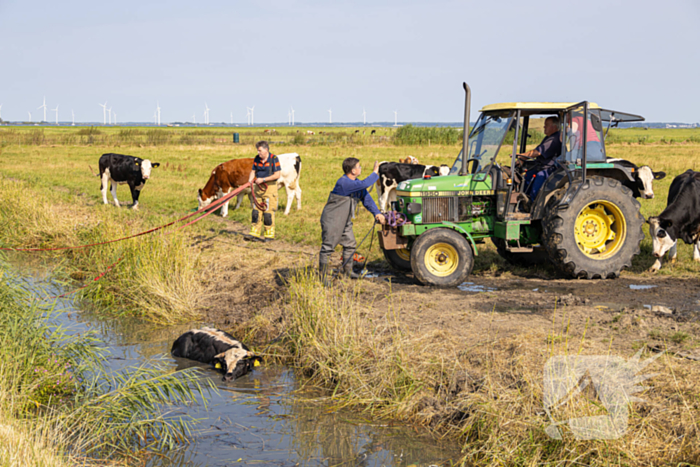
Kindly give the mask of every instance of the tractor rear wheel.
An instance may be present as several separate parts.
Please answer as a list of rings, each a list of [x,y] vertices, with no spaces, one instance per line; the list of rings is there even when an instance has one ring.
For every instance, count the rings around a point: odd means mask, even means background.
[[[411,250],[406,248],[402,249],[390,250],[382,250],[385,258],[393,268],[399,271],[411,271],[411,264],[410,260],[411,254]]]
[[[567,209],[559,211],[555,208],[564,193],[564,189],[549,200],[545,210],[543,225],[542,241],[547,250],[550,260],[564,272],[572,277],[592,279],[618,277],[622,269],[631,266],[633,257],[640,253],[640,245],[644,237],[643,229],[644,219],[639,210],[641,205],[631,195],[631,191],[613,178],[591,177],[584,184]],[[571,190],[576,190],[578,186],[574,185]]]
[[[440,287],[454,287],[464,282],[467,278],[472,269],[474,260],[472,249],[468,242],[462,235],[451,229],[445,228],[432,228],[418,237],[411,250],[411,264],[413,272],[418,280],[425,285],[432,285]]]

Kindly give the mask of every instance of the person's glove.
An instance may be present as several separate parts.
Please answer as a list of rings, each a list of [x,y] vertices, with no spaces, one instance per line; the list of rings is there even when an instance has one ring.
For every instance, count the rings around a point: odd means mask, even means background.
[[[375,220],[381,224],[381,225],[385,225],[386,223],[386,219],[384,215],[380,213],[375,216]]]

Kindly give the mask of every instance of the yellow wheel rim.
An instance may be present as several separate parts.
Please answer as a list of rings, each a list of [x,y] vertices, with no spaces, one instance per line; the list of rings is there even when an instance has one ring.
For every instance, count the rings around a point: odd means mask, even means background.
[[[624,243],[626,235],[626,219],[618,207],[610,201],[599,200],[590,203],[581,210],[575,221],[575,238],[580,250],[589,257],[593,259],[604,260],[616,254],[621,248]]]
[[[408,249],[397,249],[395,251],[398,257],[403,260],[406,261],[410,262],[410,250]]]
[[[458,254],[455,248],[449,244],[445,243],[438,243],[428,248],[424,257],[425,264],[429,272],[435,276],[444,277],[451,275],[457,269],[459,262]]]

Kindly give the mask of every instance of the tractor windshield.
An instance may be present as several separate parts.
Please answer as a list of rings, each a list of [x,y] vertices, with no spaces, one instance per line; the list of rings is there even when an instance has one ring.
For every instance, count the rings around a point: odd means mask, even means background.
[[[507,131],[511,128],[514,114],[511,110],[506,112],[492,113],[482,114],[471,131],[468,142],[468,157],[467,162],[472,164],[470,172],[475,173],[482,171],[491,163],[495,160]],[[450,175],[455,175],[459,173],[462,163],[462,152],[460,152],[450,172]]]

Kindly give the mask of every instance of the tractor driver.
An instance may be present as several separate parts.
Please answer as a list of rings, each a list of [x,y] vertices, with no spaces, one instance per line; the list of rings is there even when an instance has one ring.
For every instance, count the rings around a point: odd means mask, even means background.
[[[526,185],[525,192],[531,201],[533,201],[550,173],[554,170],[556,158],[560,156],[562,146],[559,129],[559,119],[555,116],[551,116],[546,118],[544,125],[544,132],[546,136],[538,147],[532,150],[517,155],[519,161],[523,162],[529,159],[536,159],[536,164],[525,173],[524,182]]]

